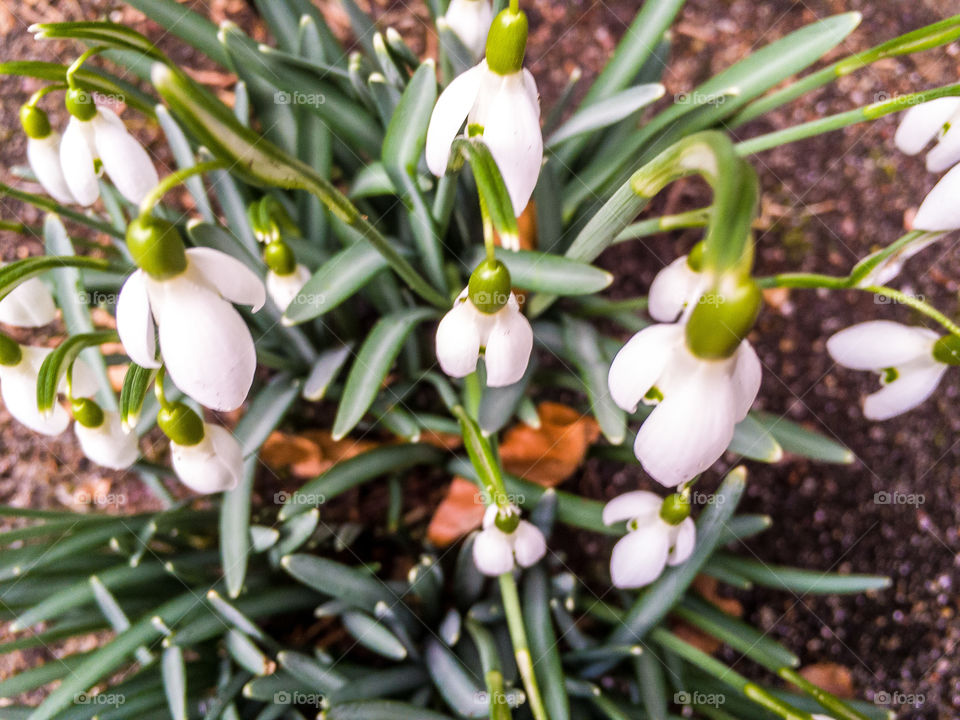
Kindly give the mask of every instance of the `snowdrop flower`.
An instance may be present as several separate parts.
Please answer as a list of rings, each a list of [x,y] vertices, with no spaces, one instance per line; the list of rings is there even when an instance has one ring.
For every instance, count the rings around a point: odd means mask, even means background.
[[[538,93],[533,75],[522,66],[527,30],[526,15],[503,10],[494,21],[487,40],[487,53],[485,59],[453,80],[439,97],[430,119],[425,146],[427,166],[438,177],[446,174],[452,143],[466,120],[468,136],[480,136],[490,151],[502,176],[516,215],[520,215],[529,201],[539,176],[543,153]]]
[[[88,94],[78,89],[70,89],[67,94],[67,107],[72,115],[60,143],[60,161],[64,178],[71,194],[78,204],[92,205],[100,197],[95,162],[99,158],[105,171],[122,196],[136,205],[159,183],[158,174],[147,152],[127,130],[117,115],[111,109],[96,106]]]
[[[857,287],[881,286],[887,284],[899,275],[907,261],[920,252],[945,237],[946,233],[927,233],[908,243],[881,261],[857,283]],[[884,250],[879,250],[877,254],[884,252]]]
[[[115,470],[123,470],[133,465],[139,456],[138,439],[136,433],[127,433],[122,426],[119,413],[112,411],[104,411],[93,401],[87,398],[74,398],[72,405],[75,422],[74,428],[75,434],[86,457],[96,464]]]
[[[27,156],[30,167],[45,192],[61,204],[73,204],[75,200],[67,184],[60,161],[60,151],[61,137],[58,132],[52,131],[47,114],[42,110],[28,103],[20,108],[20,120],[27,137]]]
[[[239,483],[243,469],[243,453],[240,445],[234,436],[226,428],[206,423],[192,410],[182,403],[173,403],[161,409],[158,418],[158,424],[171,441],[171,455],[173,468],[181,482],[197,493],[208,494],[234,489]]]
[[[489,387],[501,387],[515,384],[522,378],[528,365],[533,343],[533,332],[530,323],[520,310],[517,298],[510,288],[509,274],[503,263],[492,264],[484,262],[471,276],[469,284],[458,297],[453,307],[440,322],[436,334],[436,352],[438,361],[445,374],[454,377],[464,377],[475,371],[480,354],[485,355],[486,381]]]
[[[732,439],[735,425],[745,417],[759,390],[761,378],[761,365],[750,343],[742,338],[752,325],[760,304],[759,291],[751,283],[745,295],[713,304],[701,301],[685,323],[659,324],[648,327],[633,336],[615,357],[609,371],[608,384],[612,398],[619,407],[632,414],[641,402],[657,405],[639,430],[634,446],[635,455],[647,473],[666,487],[677,486],[709,468],[723,453]]]
[[[520,519],[520,510],[512,504],[504,508],[492,503],[487,509],[483,518],[482,529],[476,537],[473,547],[473,555],[476,566],[484,575],[495,576],[514,570],[515,564],[521,567],[530,567],[540,560],[546,552],[546,542],[540,530],[530,522]]]
[[[699,259],[702,255],[702,244],[698,244],[691,254],[679,257],[660,271],[655,277],[648,294],[648,310],[652,318],[659,322],[674,322],[686,308],[700,297],[705,288],[705,276],[699,269]]]
[[[827,342],[827,351],[836,362],[851,369],[875,371],[881,375],[882,389],[864,399],[864,416],[872,420],[885,420],[917,407],[934,392],[948,367],[960,364],[960,336],[941,337],[931,330],[884,320],[861,323],[847,328],[833,335]]]
[[[492,3],[488,0],[451,0],[443,19],[472,54],[474,58],[478,58],[482,55],[493,18]]]
[[[252,336],[244,320],[231,303],[250,305],[255,313],[266,301],[265,289],[259,277],[240,261],[222,252],[207,248],[185,249],[174,226],[156,218],[142,217],[129,224],[126,242],[140,269],[131,274],[123,286],[117,304],[117,329],[126,352],[139,365],[150,368],[161,367],[156,357],[155,324],[158,331],[162,362],[173,381],[182,391],[202,405],[220,411],[234,410],[243,403],[252,383],[256,366],[256,353]]]
[[[0,323],[18,327],[40,327],[48,324],[56,318],[56,306],[49,290],[42,280],[37,277],[31,277],[19,284],[0,301]]]
[[[689,516],[690,504],[682,495],[674,494],[664,500],[650,491],[633,491],[616,497],[603,508],[602,520],[607,525],[627,520],[627,534],[616,543],[611,558],[610,570],[613,584],[620,588],[639,588],[651,583],[659,577],[667,565],[673,566],[681,564],[688,559],[695,546],[696,530],[693,520]]]
[[[913,221],[913,230],[938,231],[950,231],[960,228],[960,203],[956,202],[960,194],[960,165],[954,167],[942,177],[927,195],[921,204]]]
[[[960,118],[960,97],[943,97],[910,108],[905,114],[895,135],[895,143],[900,150],[909,155],[919,154],[933,139],[938,138],[938,142],[926,157],[926,165],[929,172],[940,172],[956,164],[960,159],[960,126],[956,123]]]
[[[266,279],[266,291],[279,310],[285,311],[311,277],[310,271],[303,265],[298,263],[292,250],[283,240],[275,239],[267,243],[264,252],[264,260],[268,268]]]
[[[0,335],[0,394],[7,409],[16,420],[37,433],[52,436],[59,435],[67,428],[70,418],[65,409],[55,402],[50,412],[40,413],[37,402],[37,377],[44,359],[52,352],[51,348],[22,346],[6,336]],[[81,359],[73,363],[72,378],[72,390],[79,394],[93,394],[96,390],[96,381],[88,366]],[[65,379],[60,391],[65,390]]]

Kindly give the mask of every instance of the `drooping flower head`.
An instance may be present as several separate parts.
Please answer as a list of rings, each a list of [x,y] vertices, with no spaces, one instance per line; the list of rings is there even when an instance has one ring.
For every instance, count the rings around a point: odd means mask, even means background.
[[[446,174],[452,143],[465,123],[468,136],[481,136],[492,155],[503,178],[516,215],[520,215],[528,203],[538,179],[543,155],[543,147],[537,87],[532,74],[522,66],[527,34],[527,19],[522,12],[513,13],[509,9],[502,11],[494,20],[487,38],[486,59],[453,80],[439,97],[430,120],[425,146],[427,166],[438,177]]]
[[[476,566],[483,573],[490,576],[496,576],[513,570],[515,566],[530,567],[540,560],[546,552],[546,544],[543,534],[534,524],[520,518],[520,509],[513,505],[502,507],[492,503],[485,512],[481,531],[476,537],[473,547],[473,555]]]
[[[72,88],[67,91],[66,103],[71,117],[60,144],[60,162],[64,179],[74,200],[81,205],[91,205],[99,198],[99,189],[95,161],[99,159],[104,170],[122,196],[136,205],[159,183],[158,174],[146,150],[126,129],[119,117],[110,108],[98,107],[91,96],[81,89]]]
[[[679,257],[660,271],[653,280],[648,293],[648,311],[652,318],[659,322],[675,322],[685,309],[700,298],[706,288],[707,280],[701,268],[703,242],[696,245],[690,254]]]
[[[240,445],[234,436],[225,428],[204,422],[193,410],[181,403],[173,403],[161,409],[158,418],[158,425],[171,440],[171,455],[173,467],[179,479],[196,493],[209,494],[233,489],[239,483],[243,469],[243,453]]]
[[[255,346],[249,328],[231,303],[249,304],[255,312],[265,303],[266,294],[260,278],[242,262],[222,252],[207,248],[185,249],[176,228],[168,222],[152,217],[140,217],[129,224],[126,243],[139,267],[125,282],[117,302],[117,328],[127,354],[139,365],[149,368],[160,367],[161,361],[156,358],[155,327],[159,335],[159,346],[163,364],[176,385],[185,393],[205,407],[223,411],[235,409],[243,403],[252,383],[256,366]]]
[[[926,156],[927,169],[931,172],[941,172],[960,162],[960,127],[957,122],[960,117],[960,97],[942,97],[909,108],[904,115],[893,140],[901,151],[909,155],[918,154],[935,139],[939,140]]]
[[[309,269],[298,262],[291,248],[281,240],[277,239],[268,243],[264,249],[264,260],[268,268],[265,280],[267,294],[281,312],[285,311],[301,290],[311,276]]]
[[[948,367],[960,364],[960,338],[950,335],[942,337],[927,328],[908,326],[885,320],[876,320],[853,325],[833,335],[827,342],[827,351],[836,362],[851,369],[872,371],[880,374],[883,387],[865,398],[863,408],[865,417],[872,420],[885,420],[915,408],[933,394]]]
[[[627,534],[615,544],[611,558],[610,569],[613,585],[622,588],[636,588],[645,586],[658,578],[666,567],[682,564],[691,554],[695,546],[696,528],[691,518],[689,501],[683,494],[673,494],[664,500],[655,494],[647,491],[634,491],[620,495],[605,505],[602,516],[603,522],[607,525],[627,521]]]
[[[73,204],[75,200],[66,181],[60,159],[61,135],[57,132],[52,130],[46,112],[29,103],[20,108],[20,121],[27,137],[27,158],[33,172],[44,191],[61,204]]]
[[[512,292],[509,273],[503,263],[485,261],[472,273],[468,287],[464,289],[438,326],[436,337],[436,352],[438,361],[445,373],[453,377],[464,377],[475,371],[480,355],[484,355],[487,385],[491,387],[507,386],[518,382],[526,371],[533,345],[533,332],[529,322],[521,312],[516,295]]]
[[[139,450],[136,433],[126,431],[122,426],[119,413],[103,409],[90,398],[75,398],[72,402],[72,408],[75,421],[74,430],[81,447],[86,457],[97,464],[110,469],[119,470],[128,468],[134,464],[139,456]]]
[[[451,0],[443,19],[464,45],[473,55],[475,60],[482,56],[493,17],[493,9],[490,0]]]

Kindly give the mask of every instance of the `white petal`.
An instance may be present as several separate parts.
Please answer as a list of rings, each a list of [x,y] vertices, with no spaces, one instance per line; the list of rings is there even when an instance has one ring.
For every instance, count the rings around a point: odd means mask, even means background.
[[[658,324],[645,328],[631,338],[616,355],[611,365],[608,377],[608,384],[612,398],[617,405],[628,412],[634,412],[641,401],[663,372],[678,343],[683,339],[683,327],[679,325]]]
[[[4,298],[0,302],[0,323],[21,327],[41,327],[53,321],[56,317],[56,306],[49,290],[42,280],[36,277],[32,277],[21,283]]]
[[[100,385],[98,378],[91,367],[82,358],[78,358],[73,363],[70,370],[71,377],[72,395],[75,397],[92,397],[98,392]],[[64,376],[58,388],[59,392],[66,393],[66,377]]]
[[[58,435],[66,429],[70,420],[68,413],[59,404],[55,403],[51,412],[45,415],[41,414],[37,406],[37,391],[36,384],[38,371],[43,361],[52,350],[48,348],[21,346],[22,357],[20,363],[12,367],[0,366],[0,394],[8,411],[16,420],[37,433],[51,436]]]
[[[666,487],[677,486],[709,468],[722,455],[732,438],[735,424],[736,403],[733,390],[723,368],[704,368],[690,377],[683,386],[666,395],[640,428],[634,447],[635,454],[647,473]]]
[[[925,328],[905,325],[887,320],[877,320],[857,324],[836,333],[827,340],[826,347],[832,358],[838,363],[849,368],[859,370],[874,370],[902,365],[916,358],[925,356],[932,352],[932,345],[937,339],[937,334]]]
[[[60,142],[60,160],[63,176],[71,194],[78,204],[86,206],[93,204],[99,198],[99,187],[94,165],[94,156],[90,148],[87,135],[90,131],[89,123],[85,123],[72,116]]]
[[[539,94],[535,78],[529,70],[524,67],[523,74],[524,86],[531,104],[535,108],[538,118],[541,110],[539,99]]]
[[[658,273],[650,287],[648,295],[648,310],[651,316],[659,322],[674,322],[688,303],[695,300],[702,282],[702,275],[689,267],[686,254],[678,258],[664,268]]]
[[[444,17],[450,27],[464,44],[471,52],[476,59],[483,55],[487,36],[492,20],[492,6],[489,0],[451,0]]]
[[[508,536],[496,527],[490,527],[478,533],[475,539],[473,547],[473,555],[475,564],[482,573],[489,576],[497,576],[512,570],[514,566],[513,548]]]
[[[107,174],[122,196],[134,204],[139,204],[143,199],[159,182],[159,177],[147,151],[122,125],[103,115],[105,111],[101,109],[91,122],[94,130],[94,140],[97,153]]]
[[[917,360],[910,365],[899,369],[899,377],[877,392],[870,395],[864,400],[864,416],[869,419],[878,421],[888,419],[912,409],[918,406],[933,394],[948,366],[932,360],[930,362]]]
[[[539,118],[539,108],[537,102],[531,102],[522,72],[504,76],[499,90],[493,97],[483,98],[484,107],[483,116],[477,120],[484,126],[483,142],[488,146],[502,176],[512,202],[514,212],[518,217],[527,205],[535,187],[540,173],[543,154],[543,144]]]
[[[104,467],[116,470],[126,469],[135,463],[139,455],[137,435],[133,433],[128,434],[123,431],[118,413],[104,410],[104,422],[98,428],[87,428],[78,422],[73,425],[82,450],[88,459]]]
[[[71,204],[75,202],[74,198],[65,179],[61,164],[60,153],[60,133],[52,132],[46,137],[41,139],[27,138],[27,157],[32,170],[38,181],[49,195],[62,204]]]
[[[635,588],[642,587],[656,580],[662,572],[666,564],[669,549],[667,532],[663,523],[651,523],[630,532],[615,545],[611,557],[610,570],[613,583],[618,588]]]
[[[489,387],[503,387],[515,384],[522,378],[528,366],[533,344],[533,330],[527,318],[515,307],[507,306],[495,314],[496,320],[486,340],[485,351],[486,382]]]
[[[623,521],[643,518],[659,514],[663,502],[662,498],[654,493],[647,491],[638,490],[625,493],[616,497],[604,506],[602,514],[603,524],[609,525]]]
[[[694,521],[688,517],[682,521],[679,525],[672,529],[672,546],[667,561],[669,565],[673,566],[681,564],[687,560],[692,553],[696,542],[696,527]]]
[[[953,168],[942,177],[927,195],[921,204],[914,219],[913,226],[914,230],[941,231],[947,231],[960,228],[960,204],[957,200],[960,195],[960,165]]]
[[[942,136],[940,140],[926,156],[926,167],[929,172],[941,172],[960,162],[960,126],[955,121],[946,133]]]
[[[437,359],[444,373],[452,377],[465,377],[474,371],[479,357],[481,340],[476,309],[467,301],[458,300],[454,306],[444,317],[438,325],[435,344]]]
[[[946,233],[935,233],[922,235],[904,246],[877,265],[857,283],[858,288],[873,285],[886,285],[898,275],[908,260],[929,246],[946,237]]]
[[[278,309],[285,311],[306,283],[312,277],[310,272],[304,265],[298,265],[293,273],[286,275],[278,275],[270,269],[267,273],[265,281],[267,293]]]
[[[231,302],[252,307],[253,312],[257,312],[266,301],[266,292],[263,281],[243,262],[223,252],[209,248],[191,248],[186,251],[189,265],[189,271],[194,281],[206,285]]]
[[[483,66],[479,65],[466,71],[453,80],[440,95],[432,113],[426,137],[425,151],[427,166],[434,175],[443,176],[446,172],[452,142],[457,135],[467,116],[476,101],[482,77],[481,70]]]
[[[529,567],[535,564],[546,554],[546,541],[541,531],[533,524],[522,519],[513,534],[513,550],[518,564],[522,567]]]
[[[257,362],[253,338],[244,320],[232,305],[211,290],[180,278],[161,282],[148,281],[150,300],[159,328],[160,349],[168,374],[178,388],[205,407],[222,411],[234,410],[242,405],[252,384]]]
[[[899,150],[909,155],[914,155],[922,151],[925,146],[938,135],[943,127],[954,113],[960,108],[960,98],[950,97],[944,97],[912,107],[905,113],[896,132],[894,140]]]
[[[118,297],[116,310],[117,330],[126,353],[134,362],[146,368],[159,368],[161,364],[156,358],[156,343],[154,322],[151,312],[144,271],[138,270],[131,274],[125,282]]]
[[[743,340],[740,345],[733,359],[733,367],[730,380],[732,384],[736,404],[735,416],[737,423],[746,416],[758,394],[761,383],[762,369],[760,361],[751,345],[747,340]]]
[[[171,442],[171,456],[174,469],[182,482],[196,492],[204,494],[214,493],[233,489],[238,484],[242,470],[242,452],[239,445],[230,432],[221,427],[204,423],[204,438],[199,444],[191,446],[182,446]]]

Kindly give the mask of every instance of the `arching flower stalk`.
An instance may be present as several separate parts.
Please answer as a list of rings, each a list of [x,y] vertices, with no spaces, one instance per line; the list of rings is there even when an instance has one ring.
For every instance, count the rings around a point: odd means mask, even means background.
[[[636,588],[645,586],[657,579],[666,567],[682,564],[691,554],[695,546],[696,528],[691,518],[688,494],[673,494],[664,499],[648,491],[633,491],[618,496],[605,505],[602,518],[606,525],[626,521],[628,533],[614,545],[610,566],[611,578],[615,586],[622,588]]]
[[[882,389],[867,396],[863,404],[864,416],[872,420],[885,420],[915,408],[934,393],[943,375],[950,366],[960,365],[960,337],[952,335],[942,336],[926,328],[908,326],[885,320],[877,320],[862,323],[849,327],[833,335],[827,342],[827,351],[836,362],[851,369],[873,371],[881,376]]]
[[[523,12],[506,9],[495,18],[487,38],[485,59],[453,80],[440,96],[431,116],[425,147],[427,166],[438,177],[446,174],[452,144],[466,121],[466,135],[481,137],[494,158],[510,197],[515,214],[519,216],[528,203],[538,179],[543,156],[543,143],[540,125],[540,110],[536,83],[531,73],[522,67],[527,35],[527,20]]]
[[[124,283],[117,305],[117,329],[126,352],[139,365],[149,368],[160,367],[161,361],[156,358],[155,327],[159,335],[159,346],[162,362],[174,382],[182,391],[205,407],[223,411],[236,409],[243,403],[252,384],[256,365],[256,353],[253,339],[247,324],[231,303],[249,304],[256,313],[266,300],[263,283],[245,264],[225,253],[207,248],[185,249],[175,226],[157,218],[141,216],[128,226],[127,243],[139,267]]]

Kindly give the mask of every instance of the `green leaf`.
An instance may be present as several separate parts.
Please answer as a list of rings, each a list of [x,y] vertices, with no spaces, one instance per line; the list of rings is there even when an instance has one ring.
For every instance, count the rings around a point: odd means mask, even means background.
[[[853,452],[838,442],[806,428],[784,417],[761,411],[753,411],[750,415],[779,443],[785,452],[825,462],[840,464],[851,464],[855,458]]]
[[[193,168],[196,164],[196,160],[188,140],[182,130],[164,106],[158,105],[156,112],[158,122],[163,130],[172,154],[179,169]],[[193,176],[186,179],[184,183],[196,203],[197,210],[206,222],[212,222],[216,220],[205,190],[202,179],[198,176]]]
[[[298,653],[284,650],[278,653],[277,657],[279,664],[296,679],[324,693],[331,693],[347,684],[347,679],[337,672],[323,665],[314,658]]]
[[[143,367],[131,362],[125,375],[120,397],[119,409],[122,424],[126,427],[133,428],[137,425],[142,408],[148,392],[149,387],[155,375],[155,370]]]
[[[381,623],[364,613],[356,611],[348,611],[343,613],[341,617],[344,627],[357,643],[377,654],[392,660],[398,661],[403,660],[407,657],[407,649],[399,639],[387,628]]]
[[[459,714],[469,718],[484,718],[488,716],[489,706],[482,688],[476,681],[475,675],[467,670],[460,659],[435,638],[431,637],[426,639],[425,664],[436,689],[448,706],[455,708]]]
[[[571,717],[569,701],[564,683],[564,674],[559,651],[559,643],[550,614],[550,582],[545,570],[540,564],[527,569],[522,582],[523,618],[528,634],[531,655],[535,660],[534,668],[539,684],[543,691],[544,704],[551,720],[567,720]]]
[[[162,656],[162,673],[164,684],[165,695],[172,720],[186,720],[188,716],[187,711],[187,685],[186,670],[182,650],[177,646],[172,646],[165,649]]]
[[[105,343],[119,342],[116,331],[106,330],[76,335],[69,337],[44,359],[38,374],[37,383],[37,399],[38,409],[42,412],[51,411],[56,401],[60,384],[66,374],[80,354],[82,350],[98,346]]]
[[[364,341],[352,366],[337,411],[332,432],[334,439],[340,439],[347,435],[358,423],[374,401],[388,372],[407,338],[417,324],[435,316],[435,312],[427,308],[417,308],[392,313],[381,318]]]
[[[498,247],[495,254],[508,268],[513,286],[527,290],[548,293],[559,296],[573,296],[594,294],[608,287],[613,282],[614,276],[605,270],[581,261],[558,255],[529,250],[513,251]],[[482,254],[478,252],[476,256],[477,264],[482,258]]]
[[[858,574],[839,574],[767,564],[763,562],[745,559],[719,552],[710,562],[727,568],[759,585],[780,589],[799,594],[852,594],[888,588],[891,583],[889,577]]]
[[[404,696],[424,686],[429,680],[426,672],[421,666],[408,664],[365,673],[362,677],[352,679],[341,688],[329,694],[328,699],[332,707],[337,707],[347,702],[360,700],[369,701],[377,698],[391,696]]]
[[[582,108],[571,117],[546,140],[545,148],[553,149],[572,138],[599,130],[614,124],[634,113],[649,104],[661,98],[665,92],[665,86],[656,83],[634,86]]]
[[[310,508],[316,507],[361,484],[389,473],[401,473],[417,465],[434,464],[442,460],[444,455],[438,448],[425,444],[402,444],[375,448],[338,463],[314,479],[307,482],[288,499],[279,513],[279,520],[284,521]]]
[[[291,325],[309,321],[326,313],[338,306],[368,284],[374,276],[388,267],[387,261],[376,249],[365,243],[356,243],[337,253],[321,265],[300,291],[284,312],[284,322]]]
[[[303,385],[302,395],[307,401],[316,402],[322,400],[330,386],[352,353],[352,345],[349,344],[323,351],[318,356]]]
[[[626,413],[616,405],[611,397],[607,381],[610,363],[601,349],[599,336],[591,324],[566,316],[564,320],[564,342],[567,352],[567,358],[575,364],[586,387],[592,411],[598,422],[605,437],[614,445],[621,445],[626,434]]]
[[[192,46],[222,66],[229,67],[229,60],[226,52],[217,39],[217,27],[205,16],[174,0],[130,0],[128,4],[142,12],[162,27],[188,44]]]
[[[281,562],[282,567],[296,580],[324,595],[340,599],[352,606],[373,614],[379,602],[395,609],[407,609],[395,594],[382,582],[373,575],[318,556],[299,554],[284,556]]]
[[[458,138],[453,141],[449,169],[458,170],[464,161],[469,162],[479,192],[495,229],[499,235],[504,247],[519,246],[519,233],[516,220],[516,213],[499,169],[488,147],[483,143],[482,136],[471,138]]]
[[[748,415],[736,425],[734,435],[727,450],[748,458],[769,463],[779,462],[783,456],[783,449],[770,432],[752,415]]]
[[[134,51],[158,59],[164,59],[163,54],[144,36],[126,25],[103,21],[86,21],[80,22],[42,23],[31,26],[36,39],[66,39],[79,40],[90,44]]]
[[[419,706],[395,701],[372,700],[352,702],[335,705],[325,712],[325,720],[454,720],[450,716],[429,710]]]

